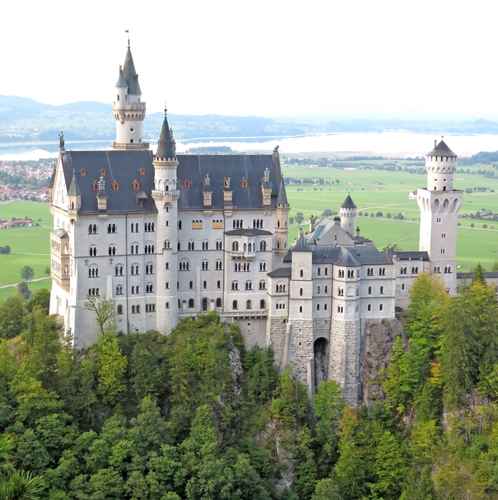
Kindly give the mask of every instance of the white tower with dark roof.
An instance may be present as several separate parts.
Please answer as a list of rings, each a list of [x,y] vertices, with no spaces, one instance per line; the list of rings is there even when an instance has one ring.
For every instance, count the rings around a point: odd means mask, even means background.
[[[420,211],[420,227],[419,250],[428,252],[432,267],[432,273],[440,275],[449,293],[454,295],[457,290],[456,255],[456,246],[458,219],[458,214],[462,201],[462,191],[454,189],[453,184],[457,158],[455,154],[442,139],[426,157],[427,183],[427,188],[417,190],[417,201]]]
[[[156,311],[157,330],[168,334],[176,325],[178,317],[177,271],[178,253],[178,204],[179,192],[177,188],[177,175],[178,161],[176,155],[176,144],[173,136],[173,132],[169,125],[165,108],[164,117],[156,153],[153,160],[154,172],[154,188],[152,195],[157,211],[157,218],[156,247],[158,251],[157,260],[157,279],[156,283],[157,297]]]
[[[341,227],[346,231],[352,236],[355,237],[356,227],[357,207],[353,201],[350,195],[348,194],[343,203],[339,211]]]
[[[116,86],[115,99],[113,103],[113,114],[116,121],[116,138],[113,144],[113,149],[148,149],[148,144],[144,142],[144,121],[146,109],[145,102],[141,102],[141,91],[131,52],[129,39],[127,49],[124,65],[120,66],[118,79]]]

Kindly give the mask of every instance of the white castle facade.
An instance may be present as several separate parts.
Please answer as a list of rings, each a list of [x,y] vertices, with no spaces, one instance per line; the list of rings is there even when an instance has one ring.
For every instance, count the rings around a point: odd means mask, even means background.
[[[279,367],[293,366],[296,375],[312,389],[323,379],[332,378],[343,386],[346,398],[353,403],[360,397],[359,362],[365,328],[370,323],[394,320],[397,309],[407,307],[410,287],[421,272],[438,273],[451,295],[457,290],[456,255],[457,215],[462,202],[462,192],[453,188],[456,156],[442,140],[427,156],[427,186],[415,194],[421,215],[419,251],[382,253],[356,229],[357,208],[349,195],[340,210],[340,218],[320,220],[307,235],[302,233],[293,247],[287,248],[289,211],[278,151],[261,155],[176,155],[175,142],[165,114],[156,154],[151,152],[142,132],[146,109],[129,45],[124,65],[120,67],[113,108],[116,125],[116,139],[109,151],[65,151],[63,140],[50,186],[50,203],[53,220],[51,251],[52,288],[49,312],[62,317],[65,331],[71,333],[75,348],[83,348],[94,343],[99,332],[94,312],[87,308],[88,296],[113,301],[117,330],[124,333],[156,330],[167,335],[180,320],[208,311],[217,311],[224,321],[237,322],[248,345],[272,346]]]

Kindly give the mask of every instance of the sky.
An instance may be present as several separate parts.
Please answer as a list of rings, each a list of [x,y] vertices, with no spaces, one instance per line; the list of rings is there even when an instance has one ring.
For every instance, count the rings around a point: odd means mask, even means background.
[[[171,113],[250,115],[280,117],[311,116],[364,117],[369,116],[498,117],[498,78],[496,22],[498,15],[498,2],[491,0],[302,0],[133,0],[85,0],[16,0],[3,2],[0,23],[0,94],[30,97],[40,101],[55,104],[84,100],[112,102],[119,66],[124,60],[126,41],[125,29],[130,29],[132,49],[144,98],[150,111],[159,111],[166,103]]]

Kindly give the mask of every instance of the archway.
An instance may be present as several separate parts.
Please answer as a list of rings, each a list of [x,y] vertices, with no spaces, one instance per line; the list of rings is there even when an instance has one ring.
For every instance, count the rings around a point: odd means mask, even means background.
[[[322,380],[328,380],[328,343],[326,339],[321,337],[317,339],[314,343],[314,385],[315,391]]]

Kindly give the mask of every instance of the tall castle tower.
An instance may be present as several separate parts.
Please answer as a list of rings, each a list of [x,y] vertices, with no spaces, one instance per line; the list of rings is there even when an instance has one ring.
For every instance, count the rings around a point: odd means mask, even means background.
[[[462,191],[455,190],[453,186],[457,157],[442,139],[426,157],[427,183],[426,189],[417,189],[417,201],[420,211],[420,226],[419,249],[428,252],[432,265],[432,272],[441,276],[449,294],[455,294],[457,290],[456,255],[456,246],[458,214],[462,201]]]
[[[177,281],[178,259],[178,204],[179,192],[177,188],[177,172],[178,162],[176,156],[176,145],[172,130],[169,126],[166,111],[164,117],[156,153],[153,160],[154,172],[154,189],[152,194],[157,210],[157,239],[156,246],[158,250],[157,263],[157,304],[156,315],[158,332],[168,333],[176,326],[178,313]]]
[[[357,207],[353,201],[350,195],[348,194],[343,203],[340,209],[339,216],[340,214],[341,227],[346,231],[352,236],[355,236],[356,227]]]
[[[149,145],[143,141],[144,133],[144,129],[143,125],[146,111],[146,106],[144,102],[141,102],[141,91],[131,52],[129,39],[127,49],[124,65],[119,67],[119,76],[116,85],[115,99],[113,103],[113,114],[116,121],[116,139],[113,144],[113,149],[148,149]]]

